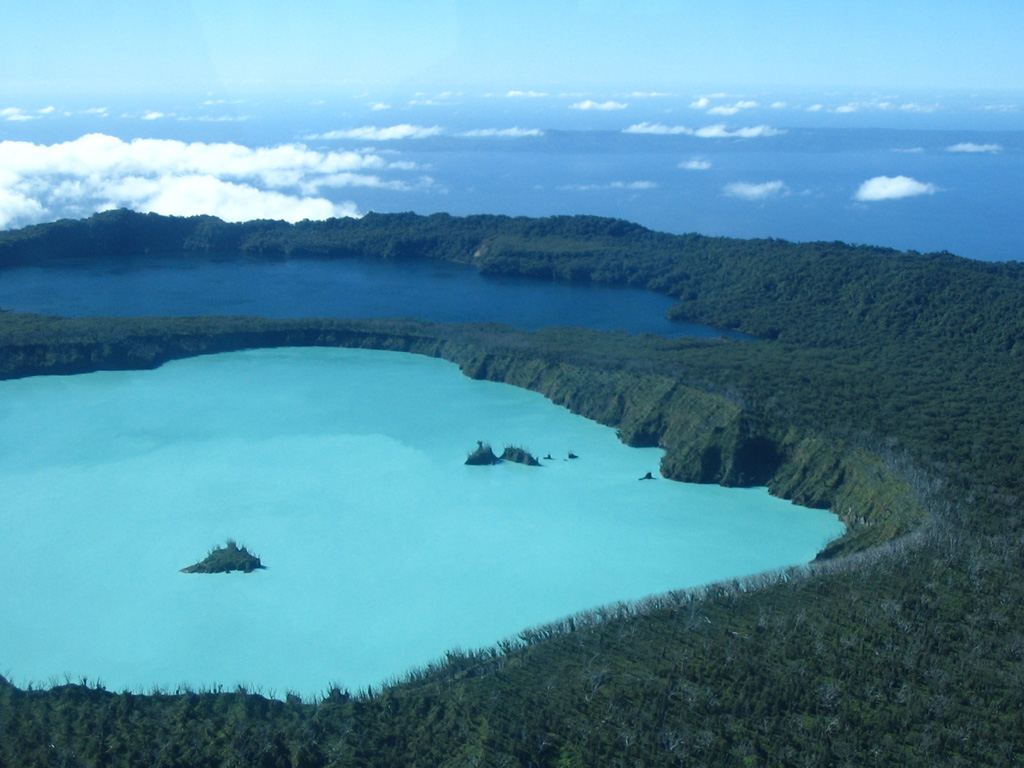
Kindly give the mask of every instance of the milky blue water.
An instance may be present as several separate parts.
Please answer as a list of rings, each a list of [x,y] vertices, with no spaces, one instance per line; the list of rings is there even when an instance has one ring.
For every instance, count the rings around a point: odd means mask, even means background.
[[[116,689],[251,684],[280,696],[288,689],[315,696],[332,683],[354,688],[379,683],[439,657],[448,649],[487,646],[524,628],[602,604],[806,562],[843,528],[833,515],[772,498],[762,489],[728,489],[637,478],[659,469],[660,450],[625,448],[610,429],[589,422],[524,389],[467,379],[451,363],[407,354],[356,350],[275,348],[175,361],[155,370],[0,381],[0,528],[0,669],[20,684],[84,676]],[[232,536],[261,556],[268,569],[251,574],[186,575],[178,572]],[[550,459],[540,469],[505,463],[491,467],[468,467],[462,462],[478,440],[519,444]]]

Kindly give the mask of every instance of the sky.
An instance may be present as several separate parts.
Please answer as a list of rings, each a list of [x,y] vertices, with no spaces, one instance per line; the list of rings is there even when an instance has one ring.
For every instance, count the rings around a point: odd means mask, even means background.
[[[484,88],[746,86],[988,90],[1019,89],[1024,68],[1024,4],[1017,0],[833,0],[830,4],[805,0],[475,0],[228,0],[170,3],[147,0],[38,0],[7,5],[0,31],[0,94],[10,96],[35,92],[92,94],[213,90],[282,90],[331,86]]]

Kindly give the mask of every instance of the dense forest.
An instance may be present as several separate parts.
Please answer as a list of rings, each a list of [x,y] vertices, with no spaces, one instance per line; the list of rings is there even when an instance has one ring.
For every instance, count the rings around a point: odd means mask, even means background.
[[[270,698],[246,690],[115,692],[84,679],[38,689],[0,680],[0,764],[7,765],[515,766],[672,765],[1012,765],[1024,759],[1024,535],[1020,517],[1024,439],[1024,271],[1019,264],[978,263],[946,254],[903,253],[869,246],[663,235],[623,221],[583,217],[540,219],[369,214],[360,220],[228,224],[209,217],[171,218],[116,211],[0,234],[0,267],[175,253],[184,258],[431,258],[463,262],[487,273],[643,287],[673,296],[675,317],[748,332],[756,342],[661,338],[567,328],[527,332],[491,325],[439,325],[414,321],[272,321],[253,318],[71,319],[0,313],[0,377],[156,366],[175,357],[249,347],[314,344],[394,349],[450,358],[468,375],[529,387],[581,414],[616,427],[625,443],[664,447],[662,474],[670,478],[735,485],[767,484],[776,495],[840,513],[849,532],[809,567],[615,606],[530,629],[491,648],[460,651],[382,687],[357,692],[331,687],[316,701]]]

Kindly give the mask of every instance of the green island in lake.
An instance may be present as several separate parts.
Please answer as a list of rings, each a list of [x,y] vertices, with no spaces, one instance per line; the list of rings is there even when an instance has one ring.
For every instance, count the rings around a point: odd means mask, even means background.
[[[0,677],[0,764],[352,766],[437,765],[625,766],[712,765],[1009,765],[1024,762],[1024,310],[1024,266],[831,242],[800,243],[663,234],[624,221],[598,218],[369,214],[361,219],[230,224],[211,217],[178,218],[115,211],[0,233],[0,270],[159,253],[210,259],[229,252],[255,259],[436,259],[468,264],[483,273],[650,289],[674,298],[673,317],[746,333],[754,340],[671,338],[563,327],[529,332],[491,324],[439,324],[414,320],[275,320],[239,317],[149,318],[62,318],[0,312],[0,378],[148,368],[186,356],[258,347],[327,346],[394,350],[445,358],[471,377],[530,388],[578,414],[615,428],[623,443],[664,449],[660,475],[670,480],[766,487],[776,496],[837,513],[847,530],[808,566],[586,611],[483,649],[452,650],[441,660],[377,687],[354,691],[330,685],[317,700],[273,698],[247,689],[135,693],[110,691],[87,681],[24,689]]]
[[[261,563],[260,558],[249,552],[245,546],[240,546],[232,539],[228,539],[224,546],[212,549],[204,559],[181,570],[182,573],[226,573],[236,571],[250,573],[256,570],[266,568]]]

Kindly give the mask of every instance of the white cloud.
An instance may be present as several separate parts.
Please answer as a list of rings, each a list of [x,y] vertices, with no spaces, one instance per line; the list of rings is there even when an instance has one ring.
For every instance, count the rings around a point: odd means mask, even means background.
[[[443,133],[443,129],[438,126],[426,127],[407,124],[401,124],[388,127],[365,126],[353,129],[339,130],[329,132],[315,136],[314,138],[334,140],[343,139],[354,139],[366,141],[385,141],[407,139],[421,139],[439,135]]]
[[[396,191],[410,191],[416,189],[426,189],[432,186],[434,182],[432,178],[425,176],[412,183],[401,180],[386,180],[374,175],[354,173],[339,173],[317,178],[301,186],[303,193],[309,195],[317,195],[322,187],[330,187],[334,188],[349,187],[388,189]]]
[[[668,126],[663,124],[644,122],[630,126],[622,131],[623,133],[638,134],[667,135],[693,135],[694,130],[684,126]]]
[[[985,144],[978,144],[970,142],[963,142],[947,147],[945,151],[957,153],[997,153],[1002,151],[1002,145],[993,143]]]
[[[787,194],[789,190],[786,184],[781,179],[768,182],[760,183],[736,182],[725,185],[723,191],[726,196],[739,198],[744,200],[757,201]]]
[[[165,113],[157,111],[150,110],[143,114],[142,117],[143,120],[155,120],[160,119],[166,117]]]
[[[893,148],[892,152],[905,153],[917,154],[925,152],[923,147],[910,147],[908,148]]]
[[[44,115],[53,113],[57,109],[53,106],[49,106],[38,110],[39,114],[43,114]]]
[[[744,127],[729,131],[723,123],[698,129],[693,134],[702,138],[747,138],[770,137],[785,133],[784,130],[776,129],[766,125]]]
[[[492,128],[471,130],[460,134],[458,136],[474,138],[487,138],[491,137],[508,138],[538,137],[544,135],[544,131],[537,129],[527,129],[516,127],[503,129]]]
[[[672,94],[664,92],[645,92],[635,91],[625,95],[629,98],[653,98],[668,97],[672,95]]]
[[[6,189],[0,184],[0,228],[4,228],[21,221],[37,221],[46,214],[45,208],[37,201],[15,190]]]
[[[690,107],[696,109],[707,109],[712,104],[709,98],[705,96],[702,96],[691,102]]]
[[[299,144],[252,148],[230,143],[206,144],[154,139],[139,139],[127,142],[115,137],[96,133],[68,142],[46,145],[15,141],[0,141],[0,228],[60,215],[82,215],[119,206],[173,215],[212,214],[230,220],[269,218],[291,220],[357,215],[356,206],[350,202],[336,202],[315,195],[321,187],[374,187],[401,190],[426,189],[434,184],[428,176],[416,179],[388,178],[371,171],[385,171],[391,174],[414,170],[401,161],[389,163],[381,155],[370,152],[318,152]]]
[[[707,170],[711,168],[712,164],[709,160],[697,158],[695,158],[688,161],[679,162],[678,166],[680,169],[700,171],[701,170]]]
[[[37,116],[25,113],[21,108],[15,107],[9,107],[0,110],[0,117],[10,121],[26,121],[36,119]]]
[[[390,105],[382,102],[378,102],[371,105],[371,110],[376,111],[380,111],[390,109],[391,107]]]
[[[806,108],[806,111],[811,112],[818,112],[824,110],[824,105],[820,104],[815,104]]]
[[[558,187],[559,190],[570,191],[593,191],[616,190],[629,190],[633,191],[654,189],[658,186],[656,182],[648,181],[636,181],[632,182],[614,181],[609,183],[599,184],[577,185],[565,185]]]
[[[757,102],[748,100],[746,101],[739,101],[731,105],[718,105],[707,110],[709,114],[727,116],[736,114],[742,110],[755,108],[759,106]]]
[[[895,177],[879,176],[868,180],[861,184],[854,196],[857,201],[877,201],[897,199],[927,194],[934,194],[937,188],[934,184],[920,182],[912,178],[900,175]]]
[[[628,104],[614,101],[596,102],[590,99],[574,103],[569,108],[581,110],[591,110],[606,111],[621,110],[627,108]]]
[[[723,124],[718,124],[695,129],[684,126],[669,126],[662,124],[645,122],[630,126],[621,132],[626,133],[660,135],[690,135],[702,138],[748,138],[769,137],[781,134],[785,131],[765,125],[746,127],[730,130]]]
[[[770,104],[771,108],[776,109],[783,109],[787,107],[787,103],[784,101],[777,101]]]
[[[322,198],[301,198],[274,191],[260,190],[247,184],[227,182],[209,175],[189,175],[154,179],[127,178],[109,188],[110,201],[118,206],[128,206],[140,211],[182,216],[201,214],[213,214],[227,221],[241,221],[258,218],[279,219],[290,221],[358,215],[354,203],[336,204]]]
[[[524,97],[529,98],[543,98],[548,96],[550,94],[543,92],[514,90],[510,90],[506,95],[507,97],[514,98],[520,98]]]
[[[851,102],[828,110],[837,114],[847,114],[865,111],[876,111],[887,112],[898,111],[918,113],[932,113],[939,110],[939,105],[928,105],[911,102],[899,104],[887,99],[872,99],[874,100]],[[823,105],[815,105],[815,111],[821,109]]]

